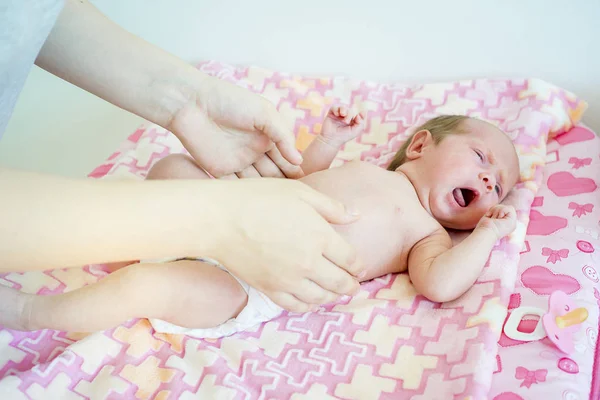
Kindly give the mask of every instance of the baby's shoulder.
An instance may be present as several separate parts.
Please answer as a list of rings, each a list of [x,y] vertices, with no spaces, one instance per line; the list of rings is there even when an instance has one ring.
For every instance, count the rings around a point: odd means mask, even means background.
[[[327,177],[330,179],[340,179],[346,181],[350,180],[356,183],[367,182],[374,184],[380,183],[387,178],[386,177],[389,171],[368,162],[358,160],[354,160],[322,171],[316,172],[307,177],[318,176]]]
[[[376,169],[385,171],[386,170],[372,163],[358,159],[354,159],[346,163],[345,165],[350,166],[356,168],[361,168]]]
[[[413,232],[411,251],[416,246],[422,249],[430,247],[435,248],[441,245],[450,248],[452,247],[452,238],[448,231],[436,220],[428,215],[428,216],[422,219],[420,224],[414,225],[415,229]]]
[[[358,173],[371,175],[374,174],[384,175],[390,173],[386,169],[378,166],[369,162],[364,161],[360,160],[353,160],[347,162],[340,166],[331,169],[350,170]]]

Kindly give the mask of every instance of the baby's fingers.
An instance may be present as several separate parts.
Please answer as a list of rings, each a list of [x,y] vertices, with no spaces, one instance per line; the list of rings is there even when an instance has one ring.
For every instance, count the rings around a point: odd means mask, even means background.
[[[495,207],[491,210],[492,212],[492,218],[497,219],[499,216],[499,209]]]
[[[354,125],[359,125],[363,123],[364,118],[361,113],[359,113],[353,118],[352,123]]]
[[[504,210],[505,211],[507,216],[511,217],[516,218],[516,211],[514,207],[512,206],[507,206],[509,207],[505,207]]]
[[[334,106],[329,109],[329,114],[335,117],[339,117],[339,106]]]

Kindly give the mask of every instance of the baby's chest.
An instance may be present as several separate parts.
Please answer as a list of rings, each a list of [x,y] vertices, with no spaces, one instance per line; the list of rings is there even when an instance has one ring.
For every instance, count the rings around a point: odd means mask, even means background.
[[[362,232],[362,236],[372,236],[379,239],[383,243],[388,243],[392,246],[405,245],[412,245],[415,238],[424,236],[426,230],[431,230],[429,221],[431,218],[421,205],[408,194],[405,198],[372,195],[356,198],[355,205],[361,212],[361,218],[354,228]]]
[[[405,252],[420,238],[424,236],[424,232],[427,228],[427,221],[430,217],[422,208],[418,202],[416,203],[409,198],[401,199],[378,195],[374,194],[357,196],[351,201],[352,206],[361,211],[361,218],[353,224],[337,227],[338,231],[353,245],[362,253],[367,254],[372,258],[378,254],[386,258]]]
[[[412,186],[408,180],[376,167],[362,163],[351,163],[342,167],[325,171],[308,176],[302,180],[314,188],[339,201],[351,208],[360,212],[359,221],[348,225],[336,226],[336,230],[361,253],[374,257],[378,255],[388,258],[395,254],[404,252],[413,245],[416,239],[425,236],[424,232],[431,229],[432,218],[423,208]]]

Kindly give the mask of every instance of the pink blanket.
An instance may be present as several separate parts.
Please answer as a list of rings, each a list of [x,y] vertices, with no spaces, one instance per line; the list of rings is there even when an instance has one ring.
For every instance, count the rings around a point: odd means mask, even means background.
[[[132,320],[112,330],[87,335],[49,331],[26,333],[0,330],[0,392],[12,398],[220,398],[279,398],[312,399],[321,398],[410,399],[486,398],[490,392],[493,374],[497,367],[497,344],[516,277],[519,255],[524,242],[531,204],[542,181],[547,138],[570,129],[585,109],[585,104],[568,92],[539,80],[481,80],[414,86],[377,84],[340,78],[303,78],[255,68],[237,68],[213,62],[199,66],[205,71],[254,90],[269,98],[294,124],[298,147],[304,149],[319,130],[322,115],[333,102],[352,104],[368,113],[366,132],[345,146],[337,159],[336,164],[357,158],[383,166],[400,146],[410,127],[436,115],[454,113],[479,117],[498,125],[513,138],[520,156],[522,181],[508,200],[518,208],[518,230],[496,246],[483,273],[476,285],[457,301],[442,305],[431,303],[415,293],[406,275],[388,275],[364,284],[359,295],[326,306],[316,313],[286,314],[249,332],[217,340],[201,340],[180,336],[155,334],[146,320]],[[133,133],[126,144],[90,175],[97,178],[142,178],[154,161],[172,152],[184,152],[179,142],[162,128],[150,125]],[[100,265],[79,269],[4,275],[2,283],[33,293],[50,294],[70,290],[100,279],[105,273]]]
[[[499,341],[499,351],[492,389],[489,398],[495,400],[548,399],[575,400],[600,400],[600,351],[598,344],[600,293],[600,257],[598,253],[600,249],[600,200],[596,186],[600,179],[600,138],[584,127],[577,127],[562,135],[558,136],[548,144],[547,163],[544,176],[544,183],[533,202],[525,244],[521,252],[515,293],[510,296],[509,313],[521,306],[548,308],[548,295],[555,290],[561,290],[568,294],[579,306],[587,308],[589,315],[574,337],[575,351],[571,354],[563,354],[546,339],[527,343],[510,339],[503,333]],[[532,332],[537,322],[526,318],[520,325],[521,331]]]

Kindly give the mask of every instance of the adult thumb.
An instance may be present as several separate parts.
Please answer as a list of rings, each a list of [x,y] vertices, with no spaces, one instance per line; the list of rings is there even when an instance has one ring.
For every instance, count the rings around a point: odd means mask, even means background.
[[[295,138],[291,130],[287,128],[286,124],[283,117],[270,102],[265,108],[264,115],[259,118],[256,128],[270,138],[275,144],[283,157],[292,164],[299,165],[302,163],[302,156],[295,146]]]

